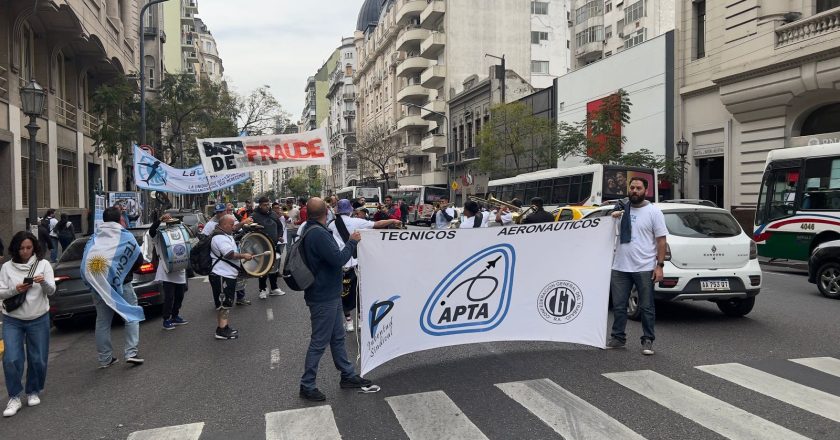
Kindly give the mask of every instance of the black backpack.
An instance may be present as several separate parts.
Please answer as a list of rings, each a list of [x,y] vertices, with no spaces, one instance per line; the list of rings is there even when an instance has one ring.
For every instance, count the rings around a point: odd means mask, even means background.
[[[195,274],[203,276],[210,275],[215,265],[212,261],[211,255],[212,247],[212,238],[223,233],[220,231],[214,231],[211,235],[202,237],[197,244],[192,247],[190,253],[190,266]],[[219,256],[217,262],[223,261],[239,270],[239,266]]]
[[[47,217],[41,218],[40,225],[47,229],[48,232],[52,232],[50,228],[50,225],[51,219]]]
[[[308,266],[303,245],[305,237],[315,228],[320,226],[310,225],[304,230],[303,235],[291,247],[283,267],[282,275],[287,285],[293,290],[300,291],[307,289],[314,283],[314,275]]]

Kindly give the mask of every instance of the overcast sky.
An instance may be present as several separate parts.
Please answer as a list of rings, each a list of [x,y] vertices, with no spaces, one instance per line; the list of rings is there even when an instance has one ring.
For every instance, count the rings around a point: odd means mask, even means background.
[[[232,89],[243,95],[262,85],[269,85],[272,92],[286,111],[292,112],[292,121],[299,121],[305,98],[306,77],[313,75],[328,57],[340,44],[341,38],[353,35],[362,0],[201,0],[199,4],[199,14],[215,37],[224,67],[224,74]]]

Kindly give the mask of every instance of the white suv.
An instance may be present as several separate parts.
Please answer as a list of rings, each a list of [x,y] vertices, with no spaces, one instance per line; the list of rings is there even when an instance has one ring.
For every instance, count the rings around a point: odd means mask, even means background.
[[[700,201],[696,203],[677,203],[665,202],[656,204],[663,213],[668,231],[666,261],[663,280],[655,285],[655,300],[706,300],[715,302],[723,313],[730,316],[744,316],[752,310],[762,282],[761,269],[758,262],[756,244],[742,229],[736,220],[728,211],[715,207],[713,203]],[[634,288],[629,303],[628,312],[630,319],[639,319],[638,294]],[[589,218],[609,215],[614,209],[614,205],[604,205],[584,218]]]

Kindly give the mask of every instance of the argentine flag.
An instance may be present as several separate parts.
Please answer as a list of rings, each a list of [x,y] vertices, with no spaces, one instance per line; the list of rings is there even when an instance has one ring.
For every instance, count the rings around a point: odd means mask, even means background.
[[[120,224],[112,222],[105,222],[100,225],[98,232],[94,234],[88,242],[85,248],[80,269],[82,279],[104,302],[127,322],[139,322],[145,319],[142,307],[130,304],[121,296],[123,280],[141,254],[141,249],[131,232],[124,229]]]

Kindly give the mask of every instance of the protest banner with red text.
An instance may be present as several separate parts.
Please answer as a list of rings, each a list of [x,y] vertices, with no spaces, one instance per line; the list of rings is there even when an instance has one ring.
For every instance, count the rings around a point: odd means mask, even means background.
[[[197,139],[198,149],[206,174],[213,175],[248,172],[291,167],[300,167],[330,164],[330,150],[326,130],[320,129],[307,132],[285,135],[251,136],[240,137]]]

